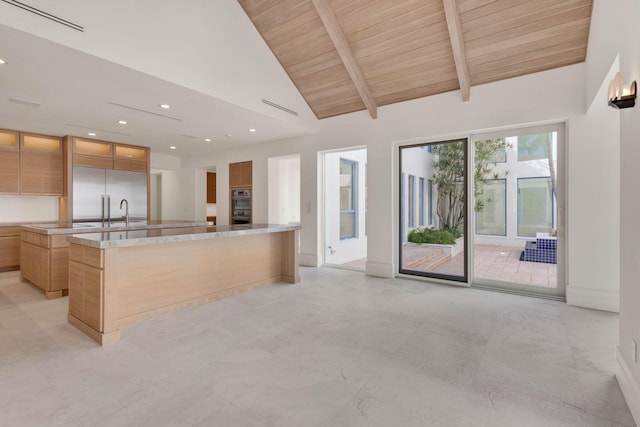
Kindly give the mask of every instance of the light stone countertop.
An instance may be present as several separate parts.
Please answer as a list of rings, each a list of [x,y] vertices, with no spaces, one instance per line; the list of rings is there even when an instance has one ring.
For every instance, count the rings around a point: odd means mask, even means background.
[[[60,223],[54,220],[36,220],[34,221],[14,221],[0,222],[0,227],[17,227],[30,225],[45,224],[56,224]]]
[[[186,227],[203,226],[211,226],[212,222],[202,221],[170,220],[163,220],[159,221],[132,221],[128,227],[122,222],[111,223],[113,224],[104,228],[101,223],[80,223],[58,222],[52,222],[40,224],[32,224],[26,225],[22,224],[23,229],[42,234],[51,235],[89,233],[137,230]]]
[[[110,231],[95,233],[72,234],[68,240],[73,243],[101,249],[119,247],[126,247],[155,244],[159,244],[207,239],[260,234],[299,230],[300,225],[264,224],[251,224],[247,225],[229,225],[170,228],[140,229],[134,230]]]

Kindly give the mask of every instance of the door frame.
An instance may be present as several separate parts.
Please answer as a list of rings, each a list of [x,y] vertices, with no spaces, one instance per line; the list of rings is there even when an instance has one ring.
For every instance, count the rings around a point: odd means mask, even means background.
[[[398,215],[397,228],[397,245],[398,243],[397,257],[398,263],[397,274],[409,277],[420,277],[428,279],[433,279],[451,284],[460,284],[468,286],[470,280],[469,259],[469,244],[468,240],[470,223],[468,210],[469,192],[471,187],[470,183],[469,174],[470,169],[469,162],[470,138],[467,136],[456,138],[450,138],[439,140],[433,140],[402,144],[398,144],[396,151],[398,158],[397,162],[398,168],[396,175],[398,193],[395,202],[398,205],[396,211]],[[402,269],[402,250],[404,233],[404,221],[402,196],[406,194],[404,190],[405,181],[403,178],[402,157],[401,153],[402,149],[451,143],[462,142],[465,159],[464,166],[464,197],[465,213],[463,238],[464,242],[464,248],[462,253],[464,256],[463,276],[456,276],[431,272],[424,272]]]
[[[506,129],[469,133],[469,155],[468,160],[469,168],[473,168],[473,149],[475,140],[492,139],[517,135],[522,135],[546,132],[557,132],[557,157],[556,161],[557,167],[556,173],[557,179],[556,187],[557,219],[556,229],[557,233],[557,288],[549,288],[540,286],[520,284],[514,282],[498,281],[493,279],[477,278],[474,271],[475,259],[474,255],[475,239],[469,244],[470,274],[470,286],[473,287],[523,295],[542,297],[564,301],[566,297],[566,277],[567,265],[566,242],[567,230],[566,217],[567,195],[567,153],[568,149],[567,138],[567,123],[558,121],[545,124],[516,126]],[[475,217],[472,206],[468,206],[469,226],[474,230],[473,237],[475,237]],[[469,186],[474,189],[473,173],[470,178]]]

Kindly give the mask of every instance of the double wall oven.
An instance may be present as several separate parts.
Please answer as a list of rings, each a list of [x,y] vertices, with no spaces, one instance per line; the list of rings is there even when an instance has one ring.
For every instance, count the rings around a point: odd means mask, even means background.
[[[231,201],[232,213],[231,224],[251,224],[251,190],[247,189],[238,189],[236,190],[232,190]]]

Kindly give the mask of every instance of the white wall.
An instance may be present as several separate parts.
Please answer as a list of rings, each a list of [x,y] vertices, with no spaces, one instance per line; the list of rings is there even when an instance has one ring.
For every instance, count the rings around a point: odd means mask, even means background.
[[[58,221],[58,209],[59,197],[55,196],[20,196],[0,195],[0,222],[54,221]]]
[[[616,375],[635,419],[636,423],[640,423],[640,365],[638,359],[633,358],[633,340],[640,344],[640,287],[638,283],[640,276],[640,228],[638,218],[640,207],[640,104],[637,99],[635,108],[619,111],[621,143],[620,150],[621,209],[620,278],[620,340],[617,354],[619,366]],[[640,15],[640,0],[620,0],[615,6],[601,0],[608,7],[614,8],[619,12],[615,28],[621,29],[622,33],[617,35],[613,30],[608,36],[621,41],[620,52],[620,69],[627,85],[633,80],[640,81],[640,28],[637,24],[637,20]]]
[[[161,219],[165,220],[180,219],[186,219],[181,214],[180,209],[179,196],[181,192],[182,183],[180,179],[180,175],[181,159],[176,156],[170,156],[151,152],[151,173],[160,175],[161,203],[160,211],[161,213]]]
[[[586,115],[572,118],[569,131],[574,142],[570,148],[568,209],[568,222],[570,226],[568,245],[569,266],[568,270],[567,297],[568,304],[617,312],[620,307],[620,176],[620,131],[619,112],[607,106],[607,94],[609,82],[619,68],[616,61],[605,77]],[[584,268],[591,265],[595,268]]]
[[[296,156],[274,157],[268,159],[268,223],[279,224],[300,223],[300,158],[297,154]]]
[[[523,125],[563,121],[569,118],[584,115],[585,95],[585,65],[581,64],[545,72],[474,87],[469,102],[462,103],[458,92],[453,92],[382,107],[377,120],[372,120],[365,111],[322,120],[320,133],[292,139],[233,150],[217,152],[204,156],[184,160],[185,182],[180,195],[189,206],[196,197],[205,197],[192,193],[191,168],[202,168],[214,164],[221,180],[228,180],[228,162],[253,160],[253,178],[255,222],[265,222],[268,213],[267,192],[267,166],[269,157],[300,154],[301,164],[301,263],[308,265],[318,265],[321,252],[318,224],[318,203],[320,196],[317,187],[319,180],[317,164],[318,151],[346,148],[361,145],[367,147],[368,179],[368,226],[370,231],[367,254],[367,273],[391,278],[396,272],[398,238],[397,233],[397,149],[394,142],[414,140],[437,140]],[[220,224],[228,223],[228,196],[223,194],[219,199],[218,213]],[[584,200],[575,209],[596,209],[606,216],[606,207],[593,206],[590,200]],[[514,102],[514,93],[527,102]],[[219,186],[223,190],[229,186],[226,181]],[[569,135],[569,145],[574,142]],[[593,156],[602,156],[594,151]]]

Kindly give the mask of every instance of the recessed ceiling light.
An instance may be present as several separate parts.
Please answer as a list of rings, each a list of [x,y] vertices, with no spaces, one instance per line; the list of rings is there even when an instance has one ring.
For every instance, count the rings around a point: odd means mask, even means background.
[[[256,132],[256,129],[254,128],[249,128],[248,131],[251,132]]]
[[[0,66],[2,64],[6,64],[6,61],[4,59],[0,58]]]
[[[171,146],[169,147],[171,150],[175,150],[176,148],[176,146]]]
[[[232,137],[232,134],[229,133],[224,136],[228,137]]]
[[[205,138],[205,142],[210,142],[213,140],[210,138]]]
[[[96,136],[97,134],[93,132],[89,132],[88,135],[91,136]]]
[[[169,109],[172,107],[168,104],[160,104],[159,106],[164,109]]]
[[[128,124],[127,123],[127,121],[123,120],[119,120],[118,123],[124,125]]]

